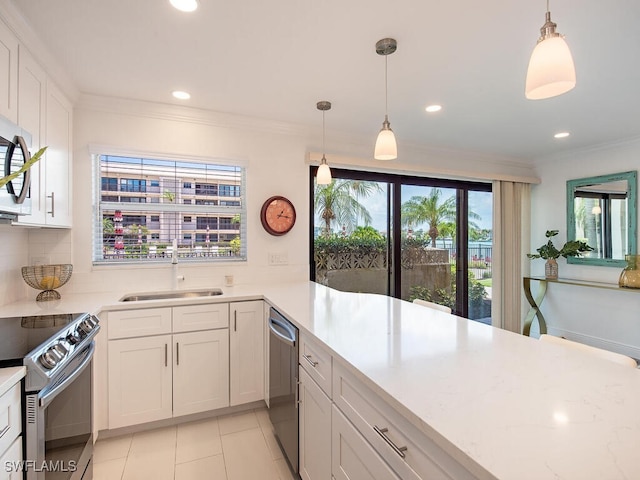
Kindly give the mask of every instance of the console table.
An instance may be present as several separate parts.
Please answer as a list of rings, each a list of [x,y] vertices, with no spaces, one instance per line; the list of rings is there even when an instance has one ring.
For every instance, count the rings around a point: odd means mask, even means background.
[[[525,318],[523,330],[524,335],[529,336],[532,323],[535,317],[537,318],[540,332],[542,334],[547,333],[546,323],[540,307],[547,291],[548,284],[561,284],[604,289],[640,293],[640,289],[621,287],[615,284],[569,279],[548,279],[544,277],[532,276],[534,277],[523,277],[523,284],[525,296],[531,307]],[[539,281],[539,287],[536,293],[535,298],[531,290],[531,281]]]

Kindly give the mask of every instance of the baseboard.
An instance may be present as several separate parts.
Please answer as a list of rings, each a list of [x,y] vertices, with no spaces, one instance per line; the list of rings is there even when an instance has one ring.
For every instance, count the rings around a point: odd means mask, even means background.
[[[164,427],[173,426],[185,423],[237,413],[239,413],[259,408],[266,408],[266,403],[262,400],[257,401],[241,405],[229,407],[177,417],[141,424],[111,429],[99,430],[97,439],[105,439],[125,435],[151,430]]]

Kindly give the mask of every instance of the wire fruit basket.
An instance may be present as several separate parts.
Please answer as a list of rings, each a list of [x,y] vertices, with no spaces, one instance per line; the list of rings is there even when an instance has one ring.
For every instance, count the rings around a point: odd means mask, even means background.
[[[22,267],[22,274],[23,278],[27,284],[37,290],[42,290],[37,296],[35,301],[41,301],[58,300],[62,296],[55,290],[67,283],[71,276],[73,269],[73,265],[69,264],[56,264],[54,265],[35,265]]]

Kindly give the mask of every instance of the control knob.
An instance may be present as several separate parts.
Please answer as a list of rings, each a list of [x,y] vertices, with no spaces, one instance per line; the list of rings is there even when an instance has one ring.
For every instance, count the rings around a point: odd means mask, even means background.
[[[39,358],[40,363],[47,369],[52,369],[62,360],[63,356],[60,351],[56,349],[56,346],[52,346],[47,349]]]
[[[66,337],[66,341],[71,345],[75,345],[81,341],[81,336],[78,331],[73,331],[75,332],[70,332]]]
[[[89,334],[95,327],[97,323],[91,318],[89,317],[80,322],[76,330],[80,335],[82,337],[83,337]]]

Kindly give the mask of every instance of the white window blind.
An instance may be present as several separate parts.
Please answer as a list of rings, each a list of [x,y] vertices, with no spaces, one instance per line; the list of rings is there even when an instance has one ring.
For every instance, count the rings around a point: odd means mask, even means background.
[[[93,264],[105,264],[169,262],[175,250],[179,262],[201,262],[246,260],[245,167],[226,164],[218,164],[205,161],[152,158],[135,156],[95,154],[94,181],[95,197],[93,229]]]

